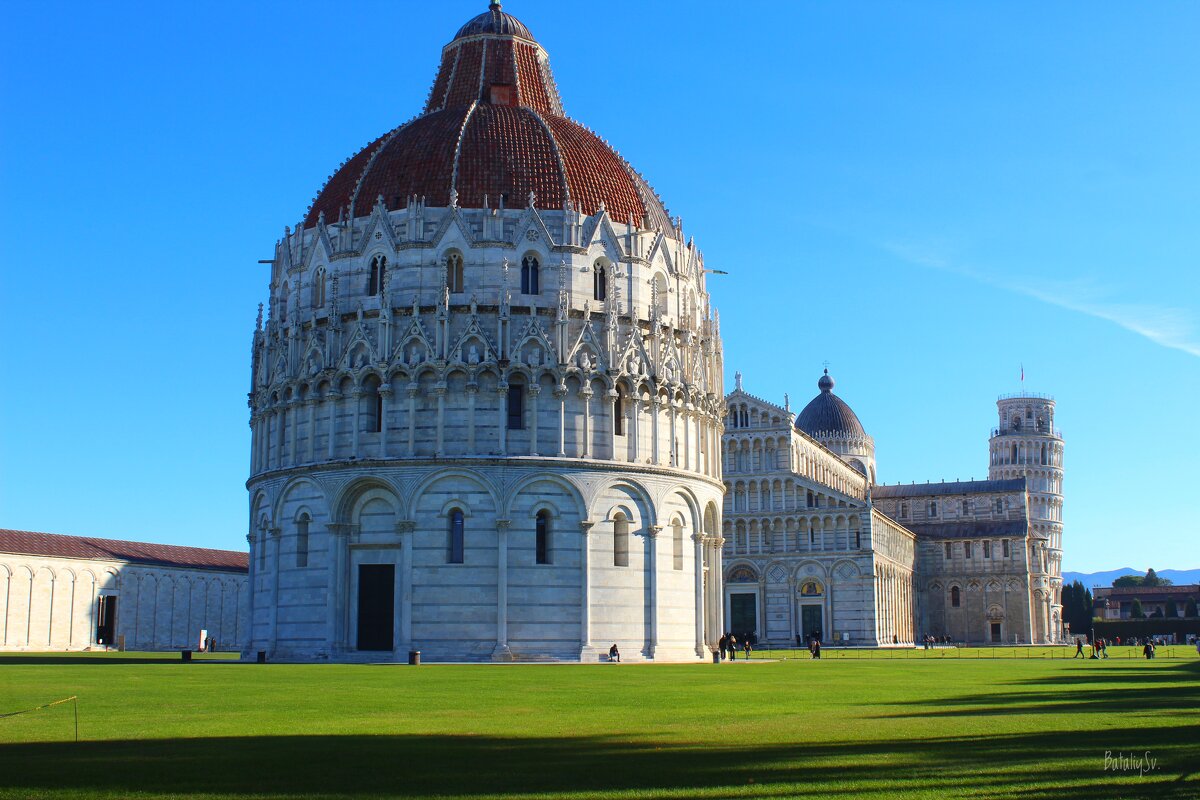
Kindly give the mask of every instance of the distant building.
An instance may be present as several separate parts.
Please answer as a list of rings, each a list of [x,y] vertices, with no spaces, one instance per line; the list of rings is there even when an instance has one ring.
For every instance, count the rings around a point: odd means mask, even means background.
[[[238,650],[245,644],[247,632],[247,553],[239,552],[0,529],[0,650],[41,651],[103,649],[158,650],[198,648],[201,631],[207,631],[220,649]]]
[[[1062,440],[1053,423],[1054,400],[1034,395],[1003,397],[998,401],[1000,426],[992,431],[989,480],[877,486],[874,443],[851,408],[833,392],[834,382],[827,372],[818,381],[819,394],[794,418],[789,409],[745,393],[739,373],[734,391],[726,397],[724,537],[726,628],[780,644],[819,636],[828,642],[867,646],[918,643],[926,635],[976,643],[1053,642],[1062,639],[1060,595]]]
[[[1200,599],[1200,584],[1187,585],[1147,587],[1136,586],[1100,587],[1092,589],[1094,616],[1107,620],[1124,620],[1133,619],[1133,604],[1135,599],[1139,601],[1144,618],[1169,617],[1185,617],[1188,599]]]

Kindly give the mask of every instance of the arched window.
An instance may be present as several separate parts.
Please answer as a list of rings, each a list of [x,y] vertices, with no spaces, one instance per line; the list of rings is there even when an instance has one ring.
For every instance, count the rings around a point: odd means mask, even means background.
[[[453,564],[464,564],[464,513],[459,509],[452,509],[449,515],[447,562]]]
[[[309,518],[305,513],[296,523],[297,530],[296,545],[296,567],[308,567],[309,543]]]
[[[662,316],[668,315],[669,311],[669,294],[666,280],[661,273],[654,276],[654,281],[655,295],[657,299],[656,311]]]
[[[465,291],[463,259],[460,253],[452,252],[446,256],[446,280],[448,289],[452,293],[461,293]]]
[[[316,270],[311,291],[311,298],[312,308],[316,309],[324,306],[325,302],[326,280],[326,274],[324,268],[322,267]]]
[[[673,568],[676,570],[683,570],[683,565],[684,539],[683,534],[684,529],[682,521],[677,517],[672,524],[672,546]]]
[[[938,513],[938,508],[936,502],[931,501],[929,504],[929,517],[937,517]]]
[[[960,607],[961,603],[960,590],[958,586],[953,586],[951,589],[951,603],[952,607]]]
[[[629,523],[623,512],[616,512],[613,523],[613,540],[614,566],[624,567],[629,565]]]
[[[535,523],[535,564],[550,564],[550,534],[549,511],[542,510],[537,513]]]
[[[593,264],[594,284],[594,300],[598,301],[602,301],[606,300],[607,286],[607,274],[605,265],[603,260],[598,260]]]
[[[623,436],[625,433],[624,419],[625,415],[624,404],[624,389],[618,386],[616,395],[613,401],[613,429],[615,435]]]
[[[515,382],[509,385],[506,398],[507,406],[506,410],[507,422],[507,430],[525,430],[525,424],[525,387],[523,383]]]
[[[521,293],[525,295],[540,295],[540,272],[538,259],[532,255],[528,255],[523,258],[521,264]]]
[[[900,517],[905,520],[909,514],[909,508],[907,503],[900,503]]]
[[[382,431],[384,422],[384,398],[382,393],[377,390],[374,394],[374,407],[372,421],[373,425],[371,430],[377,433]]]
[[[385,279],[385,275],[387,262],[383,255],[377,255],[370,261],[370,268],[368,292],[369,296],[378,296],[382,291]]]

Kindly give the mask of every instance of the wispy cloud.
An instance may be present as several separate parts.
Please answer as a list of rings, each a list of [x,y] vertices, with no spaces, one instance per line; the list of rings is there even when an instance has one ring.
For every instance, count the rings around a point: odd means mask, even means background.
[[[989,274],[959,262],[947,253],[948,248],[937,242],[922,244],[891,242],[883,246],[892,254],[911,263],[961,276],[994,287],[1033,298],[1048,304],[1110,322],[1160,345],[1200,357],[1200,330],[1194,314],[1179,308],[1149,304],[1117,302],[1112,299],[1118,292],[1089,280],[1054,281],[1043,278],[1017,279]]]

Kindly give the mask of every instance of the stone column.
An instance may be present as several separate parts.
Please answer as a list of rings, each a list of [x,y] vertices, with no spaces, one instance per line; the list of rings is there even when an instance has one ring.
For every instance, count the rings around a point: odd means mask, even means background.
[[[678,467],[678,449],[676,435],[677,437],[677,408],[674,400],[669,400],[668,405],[670,413],[669,436],[669,465],[672,467]]]
[[[610,389],[607,393],[609,407],[610,427],[609,435],[610,451],[609,459],[613,460],[617,460],[618,446],[616,400],[620,394],[614,389]]]
[[[723,617],[724,609],[723,568],[723,547],[725,540],[719,536],[711,539],[712,549],[709,574],[710,593],[712,597],[713,626],[711,630],[710,646],[715,646],[724,628],[725,623]]]
[[[247,583],[248,595],[247,599],[249,630],[246,639],[246,650],[253,650],[254,644],[255,612],[255,598],[257,591],[257,538],[252,531],[245,536],[249,549]],[[134,605],[135,611],[134,622],[130,644],[134,644],[137,640],[137,622],[136,611],[138,604],[135,599]],[[90,607],[95,607],[98,595],[98,584],[93,583],[94,589]],[[89,642],[93,641],[96,634],[94,628],[87,638]],[[140,594],[140,578],[137,588]],[[8,588],[6,584],[6,598]]]
[[[468,431],[467,452],[470,456],[476,453],[476,399],[478,392],[478,383],[471,382],[466,385],[465,390],[467,395],[468,407]]]
[[[701,532],[694,532],[691,537],[694,544],[694,560],[695,610],[695,645],[696,655],[702,659],[706,658],[708,653],[705,643],[705,608],[703,586],[703,549],[705,537]]]
[[[595,522],[585,520],[580,522],[581,533],[580,548],[580,572],[581,576],[580,617],[581,626],[580,631],[581,641],[580,660],[584,662],[595,661],[598,654],[592,644],[591,637],[590,614],[590,546],[589,534]]]
[[[630,460],[635,463],[640,463],[641,458],[640,451],[640,422],[641,406],[640,394],[635,388],[635,395],[630,398],[630,417],[629,434],[632,446]]]
[[[531,425],[529,455],[538,456],[538,437],[539,425],[538,420],[539,416],[537,399],[540,394],[541,388],[537,383],[531,383],[528,387],[528,400],[531,419]]]
[[[645,581],[647,596],[647,602],[650,609],[650,617],[644,654],[646,658],[653,659],[658,643],[657,568],[657,538],[664,526],[658,525],[649,525],[646,531],[646,552]]]
[[[419,392],[419,385],[417,381],[412,381],[407,385],[408,401],[408,446],[407,448],[408,456],[411,457],[415,455],[415,431],[416,399]]]
[[[326,584],[328,588],[326,622],[328,639],[327,646],[331,656],[340,655],[348,649],[346,626],[345,622],[349,615],[348,578],[348,541],[352,525],[339,523],[328,523],[327,528],[330,533],[329,568]]]
[[[334,460],[336,456],[337,420],[338,404],[341,396],[339,392],[335,390],[331,390],[327,396],[327,404],[329,408],[328,437],[328,460]]]
[[[388,440],[389,418],[391,406],[391,402],[393,391],[389,382],[382,385],[379,389],[379,393],[381,398],[379,428],[380,426],[379,453],[379,457],[385,460],[388,456]]]
[[[276,650],[279,606],[279,584],[281,537],[281,530],[278,526],[270,529],[269,536],[273,543],[271,556],[272,566],[272,574],[270,616],[269,620],[270,626],[268,649],[273,655]]]
[[[659,411],[661,404],[661,398],[656,394],[650,399],[651,407],[651,417],[652,461],[654,465],[661,465],[661,451],[659,432]]]
[[[567,392],[564,384],[559,384],[554,391],[554,395],[559,401],[559,438],[558,457],[562,458],[565,457],[565,399]]]
[[[499,402],[498,419],[498,453],[503,456],[507,454],[506,449],[507,413],[507,401],[508,387],[507,383],[500,383],[497,388],[497,394]]]
[[[413,648],[412,635],[412,594],[413,548],[415,520],[401,520],[396,523],[396,530],[400,543],[400,576],[399,599],[400,622],[399,651],[405,653]]]
[[[440,457],[445,455],[444,439],[445,403],[447,391],[447,386],[443,383],[435,386],[435,393],[437,401],[436,437],[435,456]]]
[[[496,519],[498,549],[497,558],[497,601],[496,644],[492,654],[492,661],[513,661],[513,656],[508,646],[507,627],[508,550],[508,533],[512,521],[504,519]]]

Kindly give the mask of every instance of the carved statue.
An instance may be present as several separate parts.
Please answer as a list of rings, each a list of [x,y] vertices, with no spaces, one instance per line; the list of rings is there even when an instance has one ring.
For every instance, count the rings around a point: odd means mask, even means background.
[[[481,358],[477,346],[473,343],[470,347],[468,352],[467,363],[474,365],[480,363]]]

